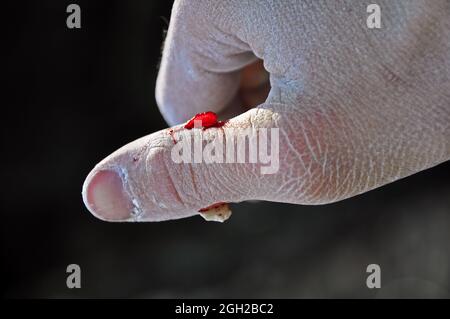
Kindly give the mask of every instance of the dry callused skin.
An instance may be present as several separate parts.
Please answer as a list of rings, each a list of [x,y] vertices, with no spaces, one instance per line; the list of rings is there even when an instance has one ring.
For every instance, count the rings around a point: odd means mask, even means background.
[[[207,221],[223,222],[229,219],[232,213],[230,207],[229,209],[229,205],[225,203],[222,203],[218,205],[215,205],[209,209],[203,210],[199,214]]]
[[[196,215],[201,208],[219,202],[237,202],[254,199],[301,204],[326,204],[354,196],[449,160],[450,152],[450,2],[446,0],[376,1],[382,7],[382,28],[378,30],[367,29],[367,3],[358,0],[336,1],[288,0],[234,1],[210,0],[188,1],[175,1],[165,45],[156,90],[157,101],[162,113],[170,124],[184,123],[197,113],[208,111],[219,113],[226,110],[236,93],[239,83],[239,69],[260,57],[270,75],[271,90],[266,101],[258,107],[231,119],[224,127],[208,129],[205,134],[233,134],[232,130],[251,128],[279,128],[280,166],[277,174],[261,175],[258,164],[174,164],[170,157],[173,140],[166,130],[154,133],[127,145],[100,163],[87,178],[83,193],[88,208],[99,218],[110,220],[158,221]],[[113,205],[95,199],[109,193],[101,190],[105,180],[118,180],[108,175],[97,177],[104,170],[117,172],[123,182],[126,204],[119,201]],[[187,134],[201,134],[195,128]]]

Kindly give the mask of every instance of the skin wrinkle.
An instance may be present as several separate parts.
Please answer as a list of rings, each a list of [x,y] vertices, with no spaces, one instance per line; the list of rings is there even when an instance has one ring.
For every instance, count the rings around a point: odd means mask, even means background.
[[[301,192],[303,193],[302,197],[308,200],[304,201],[307,202],[313,199],[315,199],[317,194],[322,191],[323,188],[322,188],[325,183],[325,179],[319,174],[314,171],[313,171],[309,173],[305,179],[307,182],[307,186],[301,188]]]
[[[301,155],[292,144],[286,133],[285,133],[283,129],[281,129],[280,132],[285,138],[285,142],[287,147],[297,156],[298,161],[302,166],[305,172],[309,172],[309,169],[307,169]]]
[[[226,185],[233,185],[234,180],[230,181],[230,177],[234,175],[232,174],[226,174],[219,172],[216,173],[212,170],[208,170],[208,173],[210,173],[210,177],[207,179],[216,181],[213,186],[218,189],[226,190],[229,194],[231,194],[235,193],[235,189],[232,188]],[[210,199],[214,198],[214,192],[211,192],[211,194]],[[213,201],[215,200],[210,200]]]
[[[328,146],[326,143],[326,147],[323,153],[324,155],[322,166],[322,175],[326,176],[325,172],[326,173],[328,158],[328,154],[329,150],[328,151]]]
[[[308,194],[310,193],[310,189],[313,189],[314,195],[315,198],[315,194],[319,192],[322,187],[323,183],[324,185],[324,180],[325,179],[321,178],[320,174],[313,174],[316,176],[308,178],[310,186],[305,189],[303,189],[303,192]],[[312,166],[311,167],[312,162],[310,162],[309,169],[303,169],[311,176],[313,175],[311,170]],[[320,167],[321,172],[323,170],[322,165],[317,159],[318,156],[316,156],[316,161],[319,165]],[[312,123],[307,124],[311,127],[316,127],[316,125]],[[304,157],[297,153],[297,158],[301,158]],[[296,151],[296,147],[292,146],[290,147],[295,151]],[[317,181],[321,182],[318,186],[315,182]],[[287,122],[287,126],[289,126],[291,122]],[[288,142],[289,140],[288,137],[285,137]],[[303,159],[299,161],[303,163]],[[311,121],[308,119],[306,119],[306,121]],[[284,134],[284,132],[282,129],[282,134]],[[304,129],[305,133],[306,135],[306,131]],[[327,144],[327,148],[328,146],[328,142]],[[293,128],[290,129],[293,130]],[[312,186],[315,185],[315,187]],[[302,122],[304,121],[299,121]],[[289,141],[288,143],[289,146]]]
[[[200,201],[202,198],[202,192],[199,192],[197,186],[197,184],[194,171],[192,167],[192,164],[188,164],[191,178],[191,183],[193,187],[194,193],[198,198]]]
[[[351,189],[350,185],[351,184],[346,181],[350,180],[350,177],[353,176],[354,170],[347,170],[347,172],[345,176],[336,188],[335,195],[334,193],[335,197],[331,200],[335,201],[339,198],[339,194],[343,194],[343,196],[347,196],[347,194],[349,194]],[[339,172],[338,161],[336,164],[336,171]],[[336,180],[340,180],[340,178],[336,178]],[[340,190],[343,189],[342,191]]]
[[[138,201],[139,207],[143,210],[140,219],[144,218],[146,214],[146,210],[153,206],[157,205],[157,200],[153,192],[148,190],[152,184],[152,178],[151,180],[152,172],[152,168],[148,159],[151,154],[159,149],[164,148],[161,146],[151,146],[151,139],[145,144],[145,151],[147,152],[144,164],[145,164],[144,169],[144,173],[145,179],[143,180],[144,186],[141,190],[142,194],[140,197],[135,197]],[[141,160],[135,163],[142,166]]]
[[[222,182],[219,177],[216,182],[214,186],[206,182],[212,180],[213,176],[212,170],[209,168],[203,171],[199,171],[198,186],[198,190],[203,194],[203,198],[205,202],[210,202],[211,200],[209,199],[213,198],[214,192],[216,188],[220,188],[220,185]],[[198,170],[197,166],[196,169]]]
[[[169,185],[174,189],[175,193],[174,192],[175,197],[179,202],[180,204],[185,205],[185,200],[183,200],[181,194],[178,189],[177,186],[179,183],[175,183],[174,180],[173,175],[172,177],[171,171],[167,165],[167,161],[163,161],[163,167],[165,170],[167,174]]]
[[[235,177],[243,175],[238,172],[239,168],[239,164],[232,164],[233,166],[228,167],[227,173],[222,172],[218,169],[214,170],[207,170],[210,172],[210,176],[208,180],[217,180],[217,188],[222,188],[227,190],[230,194],[234,194],[234,197],[238,197],[240,195],[236,193],[236,189],[230,185],[236,185],[234,184],[241,182]],[[224,156],[226,156],[227,148],[227,139],[226,134],[223,129],[220,133],[223,133],[224,149]],[[236,145],[233,138],[234,148],[236,150]],[[245,177],[245,170],[243,173]],[[248,171],[251,173],[251,170]],[[213,196],[210,197],[213,198]]]
[[[333,175],[331,172],[330,176],[332,179],[333,184],[335,184],[334,191],[331,187],[329,190],[325,190],[325,194],[328,199],[331,196],[335,196],[335,194],[339,188],[340,177],[339,172],[340,172],[339,157],[332,156],[330,159],[332,164],[334,160],[337,161],[335,172],[336,172],[336,176],[333,181]],[[323,185],[326,184],[326,179],[324,178],[326,173],[323,169],[321,169],[322,175],[317,173],[317,175],[311,184],[316,184],[315,180],[322,179],[322,183],[315,187],[316,191],[314,192],[313,197],[319,196],[322,189]],[[330,121],[328,111],[321,114],[320,119],[327,123]],[[329,138],[325,143],[327,147],[326,146],[327,155],[329,152],[329,147],[330,143],[336,144],[343,145],[343,143],[337,143],[337,141],[332,142]],[[332,134],[336,131],[330,129],[335,127],[337,123],[335,119],[334,124],[327,127],[327,132],[331,131],[330,134]],[[317,160],[317,163],[322,167],[323,163],[323,159],[325,155],[321,154],[316,156],[316,159],[321,157],[321,161]],[[323,136],[317,135],[316,139],[324,141],[324,137],[328,135],[324,133]],[[311,122],[309,127],[322,127],[322,125],[317,125],[313,122]],[[332,158],[335,157],[335,159]],[[333,172],[333,170],[330,171]],[[304,191],[307,192],[307,190]]]
[[[325,199],[325,198],[329,198],[331,197],[329,193],[327,192],[331,192],[332,188],[326,188],[323,186],[327,184],[325,178],[319,174],[312,174],[313,178],[309,180],[308,181],[308,187],[303,188],[302,191],[305,195],[308,200],[309,201],[313,202],[313,203],[318,200],[319,202]]]
[[[313,160],[314,161],[318,164],[320,165],[321,164],[318,159],[315,153],[313,146],[312,147],[310,140],[309,142],[308,132],[306,132],[305,128],[301,122],[298,122],[299,127],[300,126],[305,142],[305,144]]]
[[[241,195],[238,190],[228,185],[231,185],[242,182],[233,178],[239,176],[243,175],[247,175],[252,170],[245,170],[242,174],[235,170],[239,169],[239,166],[235,164],[226,166],[226,174],[225,171],[216,170],[216,163],[215,165],[210,166],[205,169],[198,172],[202,177],[202,181],[201,184],[209,187],[202,186],[200,189],[204,194],[208,195],[204,198],[213,198],[213,195],[217,193],[226,192],[232,197],[236,198]],[[224,136],[224,146],[226,147],[226,140]],[[208,181],[215,181],[215,183],[211,183]],[[224,150],[224,155],[226,152],[226,148]],[[231,168],[234,167],[235,169]]]
[[[307,161],[309,162],[309,166],[308,167],[304,166],[304,173],[303,178],[304,180],[308,180],[308,187],[304,188],[302,188],[302,193],[306,195],[303,197],[308,197],[308,191],[316,185],[315,181],[317,180],[317,176],[315,179],[314,176],[315,175],[312,169],[312,161]],[[290,150],[291,150],[297,155],[297,159],[304,165],[303,156],[297,151],[297,147],[292,144],[289,140],[289,137],[286,136],[287,144]]]
[[[237,191],[233,188],[228,185],[233,185],[237,180],[230,178],[234,176],[239,176],[239,174],[236,174],[232,168],[228,164],[227,169],[227,173],[215,169],[217,164],[213,164],[209,165],[206,169],[201,169],[200,164],[196,164],[194,171],[196,171],[196,176],[198,176],[198,181],[197,186],[198,192],[202,193],[202,197],[205,201],[212,200],[214,194],[226,191],[231,195]],[[225,148],[226,146],[226,142],[225,136],[223,137],[224,143]],[[220,134],[224,134],[222,130],[219,130]],[[226,148],[224,150],[224,154],[226,154]],[[236,198],[236,194],[231,196]],[[215,183],[211,183],[210,181],[215,181]]]

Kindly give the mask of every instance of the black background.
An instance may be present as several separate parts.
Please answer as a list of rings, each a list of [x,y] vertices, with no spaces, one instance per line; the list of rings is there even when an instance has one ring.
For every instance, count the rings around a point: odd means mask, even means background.
[[[164,31],[170,16],[171,1],[78,1],[82,14],[82,29],[67,29],[66,22],[68,1],[24,1],[6,5],[2,17],[6,23],[3,53],[5,72],[2,125],[2,283],[3,297],[275,297],[449,297],[450,284],[450,201],[449,162],[368,193],[336,204],[309,207],[272,203],[245,203],[233,205],[234,215],[226,224],[205,223],[200,217],[162,223],[128,224],[105,223],[92,217],[81,202],[81,186],[87,174],[96,163],[122,145],[166,126],[155,104],[154,89]],[[382,271],[382,289],[372,291],[366,287],[366,266],[372,263],[380,264]],[[66,266],[72,263],[80,264],[82,271],[82,288],[70,290],[66,286]]]

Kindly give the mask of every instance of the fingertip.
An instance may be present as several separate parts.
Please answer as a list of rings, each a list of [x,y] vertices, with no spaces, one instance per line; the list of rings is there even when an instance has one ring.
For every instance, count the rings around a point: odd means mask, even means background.
[[[133,208],[133,205],[127,193],[125,192],[122,179],[117,172],[110,170],[101,170],[91,172],[87,178],[83,186],[83,199],[86,206],[91,213],[96,217],[102,220],[109,221],[126,221],[130,219]]]

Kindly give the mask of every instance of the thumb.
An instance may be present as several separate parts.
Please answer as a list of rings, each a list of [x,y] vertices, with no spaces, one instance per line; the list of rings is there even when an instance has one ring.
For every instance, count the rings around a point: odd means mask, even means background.
[[[448,121],[438,118],[441,113],[414,118],[406,117],[401,113],[388,119],[378,109],[372,116],[360,117],[361,112],[350,112],[315,99],[305,96],[302,101],[310,107],[298,107],[268,102],[234,118],[221,127],[187,129],[182,125],[157,132],[137,140],[121,148],[98,164],[88,176],[83,187],[84,202],[90,211],[99,218],[111,221],[159,221],[186,217],[196,215],[202,209],[218,203],[238,202],[252,199],[301,204],[326,204],[354,196],[441,163],[449,159]],[[404,123],[401,132],[389,133],[399,123]],[[417,131],[422,133],[422,139],[411,138]]]
[[[249,111],[230,120],[221,127],[187,129],[182,125],[160,131],[139,139],[121,148],[100,162],[89,174],[83,186],[83,197],[85,204],[92,214],[101,219],[111,221],[159,221],[186,217],[198,214],[201,209],[217,203],[239,202],[250,199],[267,199],[275,186],[279,168],[278,149],[277,113],[270,108],[260,107]]]

